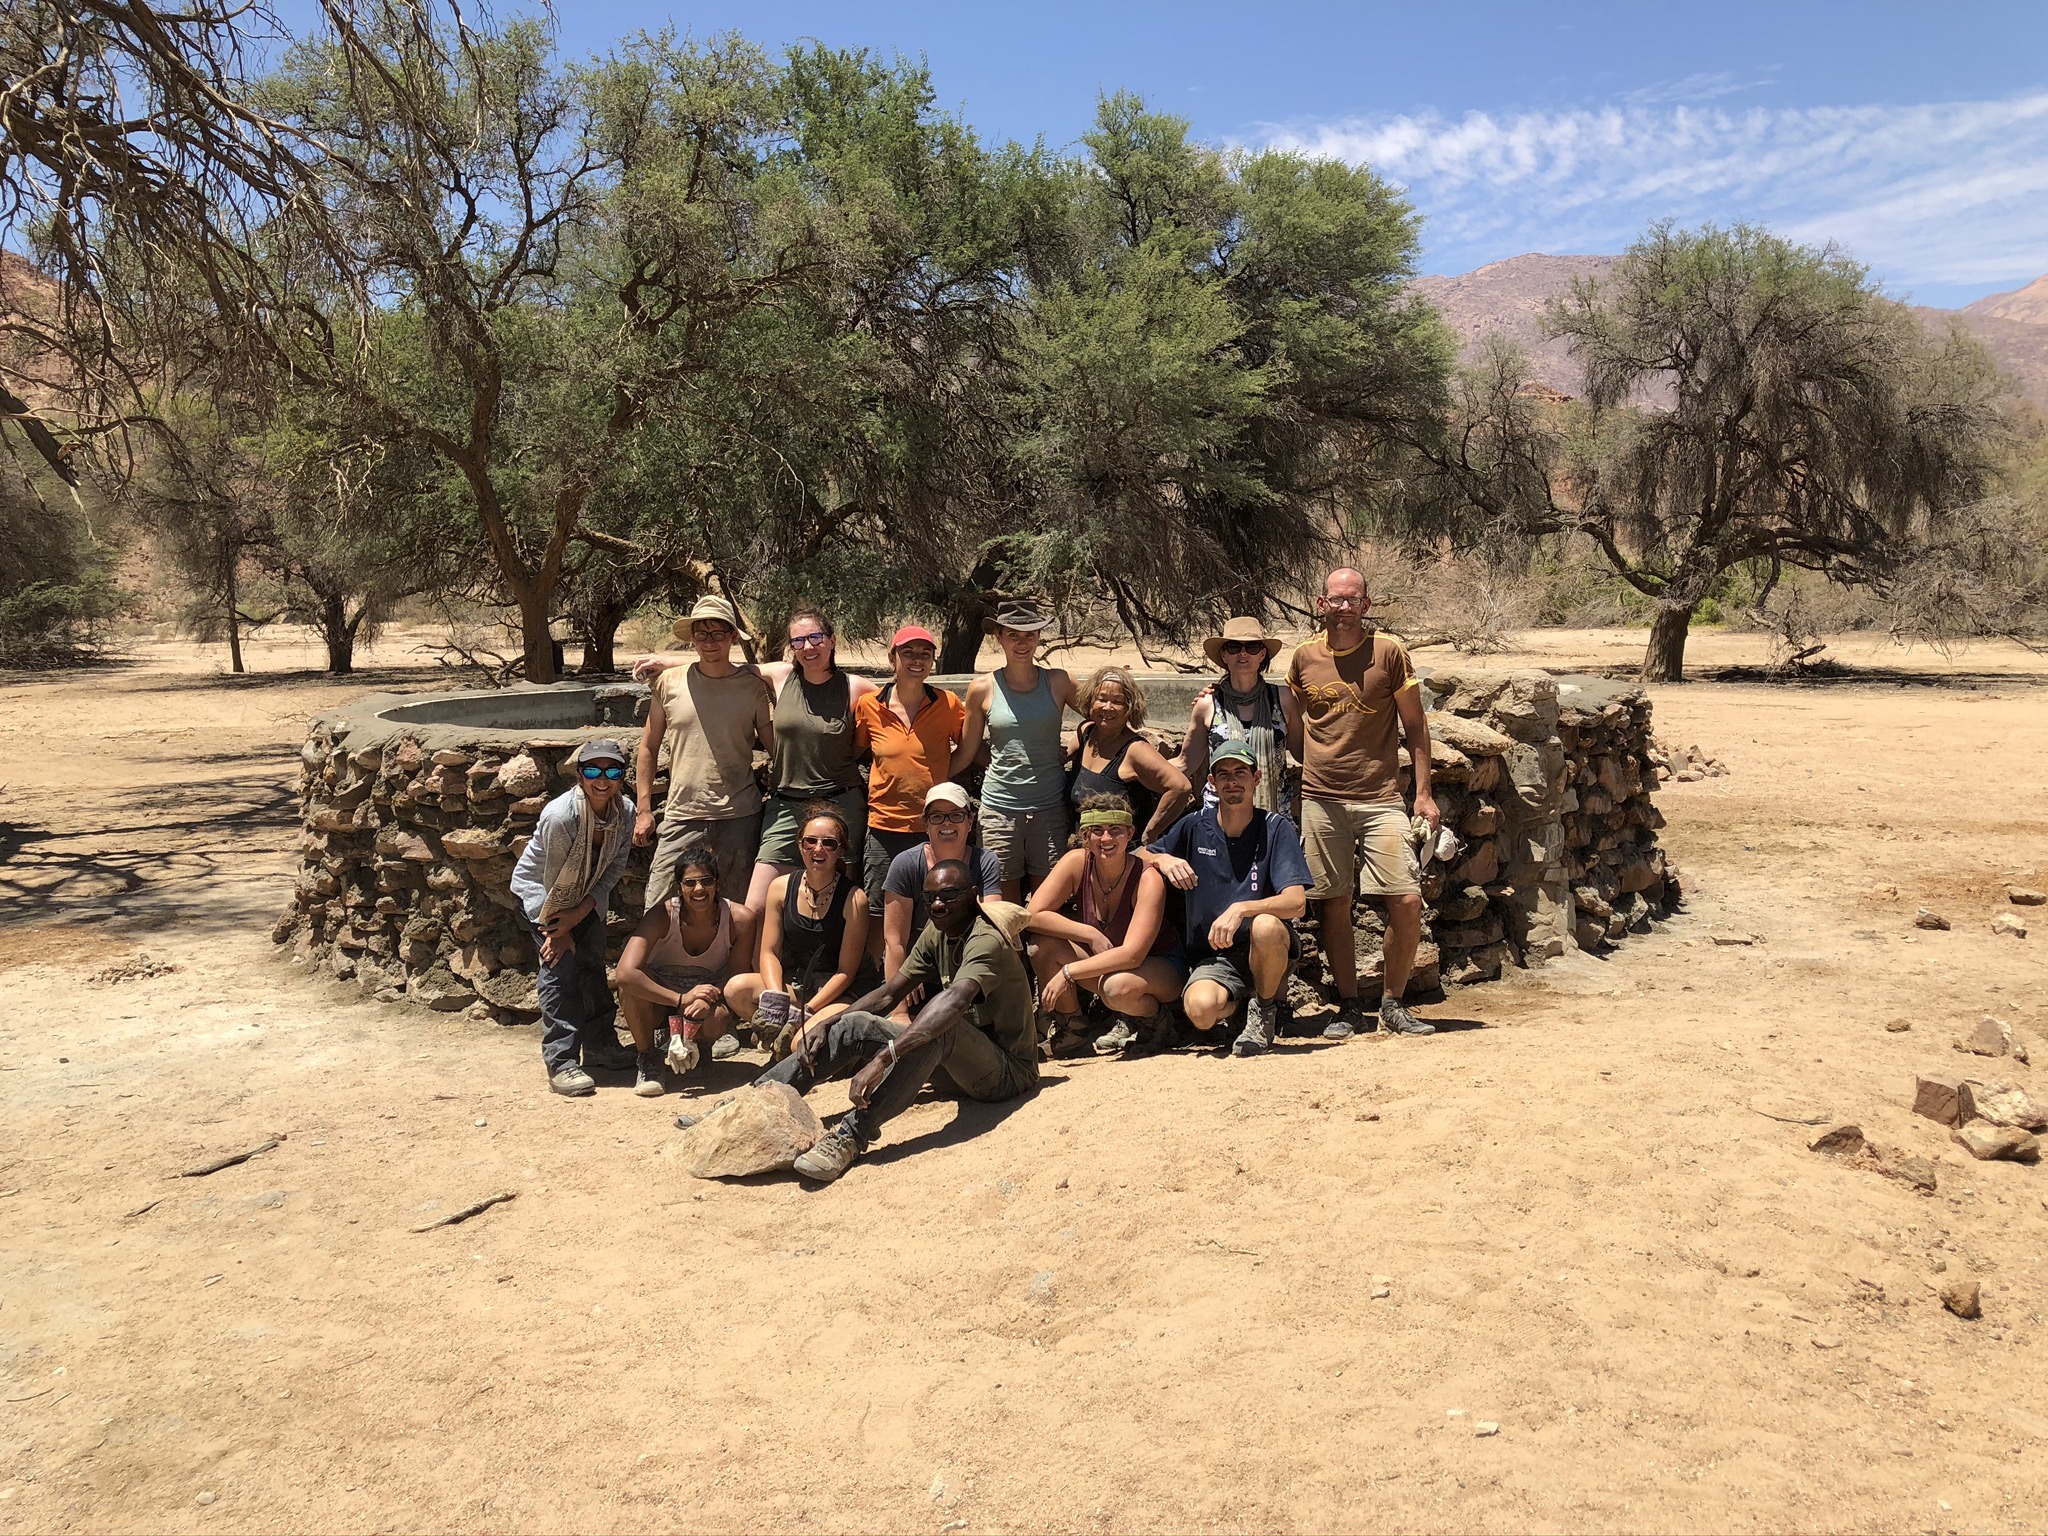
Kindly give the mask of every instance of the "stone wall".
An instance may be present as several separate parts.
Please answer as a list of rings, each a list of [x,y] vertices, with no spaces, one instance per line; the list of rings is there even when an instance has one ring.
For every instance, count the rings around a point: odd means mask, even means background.
[[[644,688],[566,685],[482,694],[375,696],[314,721],[302,750],[300,866],[294,900],[273,934],[299,957],[377,995],[519,1023],[537,1017],[533,943],[508,889],[512,867],[547,799],[570,786],[569,760],[584,738],[608,733],[629,741],[646,709]],[[1425,939],[1410,994],[1496,978],[1503,968],[1617,943],[1675,905],[1680,891],[1655,835],[1663,823],[1650,794],[1666,768],[1650,737],[1650,705],[1640,691],[1590,678],[1439,668],[1427,674],[1435,786],[1444,826],[1424,862]],[[1362,995],[1378,996],[1384,916],[1378,901],[1360,897],[1353,908]],[[635,850],[609,922],[614,957],[637,921],[651,850]],[[1307,926],[1296,1000],[1308,1004],[1332,993],[1313,923]],[[1146,731],[1170,755],[1181,747],[1177,732]]]

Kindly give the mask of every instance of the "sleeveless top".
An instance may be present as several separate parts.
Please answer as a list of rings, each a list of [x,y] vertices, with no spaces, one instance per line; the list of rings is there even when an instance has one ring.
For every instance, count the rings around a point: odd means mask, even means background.
[[[1137,778],[1121,779],[1120,774],[1126,756],[1139,739],[1135,732],[1127,732],[1125,742],[1100,771],[1085,767],[1086,747],[1094,727],[1090,723],[1082,726],[1068,779],[1067,798],[1077,824],[1081,803],[1092,795],[1109,793],[1123,795],[1131,805],[1134,821],[1134,842],[1142,842],[1158,802],[1158,794]]]
[[[824,683],[814,684],[805,679],[800,665],[792,664],[791,674],[776,698],[773,711],[774,749],[773,772],[774,793],[781,798],[804,800],[835,797],[857,786],[862,781],[856,758],[856,733],[847,675],[836,668]]]
[[[983,783],[983,803],[991,809],[1013,814],[1049,809],[1061,804],[1065,788],[1061,724],[1064,708],[1054,699],[1046,671],[1040,668],[1035,686],[1029,691],[1013,690],[1000,669],[994,673],[987,723],[992,758]]]
[[[1111,911],[1104,915],[1097,906],[1094,854],[1088,853],[1079,892],[1075,900],[1078,921],[1106,935],[1115,946],[1123,943],[1134,914],[1136,897],[1146,866],[1134,858],[1127,858],[1128,870]],[[1173,954],[1180,949],[1180,935],[1163,913],[1160,927],[1148,952],[1148,956]]]
[[[845,929],[845,903],[853,882],[843,869],[831,891],[825,915],[818,920],[803,916],[800,910],[801,888],[804,882],[801,870],[788,876],[782,918],[781,955],[785,986],[794,981],[809,991],[836,972]]]
[[[687,948],[682,935],[679,895],[665,902],[668,924],[667,932],[650,947],[647,962],[650,967],[688,975],[694,984],[705,982],[723,983],[730,975],[731,920],[732,902],[721,898],[718,923],[714,936],[705,950],[694,954]]]

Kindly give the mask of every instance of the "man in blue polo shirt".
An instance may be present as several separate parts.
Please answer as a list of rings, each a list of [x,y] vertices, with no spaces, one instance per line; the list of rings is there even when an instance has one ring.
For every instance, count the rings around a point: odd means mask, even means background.
[[[1208,778],[1217,802],[1190,813],[1140,855],[1186,895],[1188,978],[1181,1001],[1190,1023],[1199,1031],[1209,1031],[1230,1017],[1241,1000],[1246,1002],[1246,1024],[1231,1048],[1236,1056],[1259,1055],[1271,1046],[1277,1028],[1278,1002],[1293,954],[1291,920],[1303,914],[1311,878],[1298,834],[1287,817],[1259,809],[1253,804],[1260,771],[1250,746],[1230,740],[1211,753]]]

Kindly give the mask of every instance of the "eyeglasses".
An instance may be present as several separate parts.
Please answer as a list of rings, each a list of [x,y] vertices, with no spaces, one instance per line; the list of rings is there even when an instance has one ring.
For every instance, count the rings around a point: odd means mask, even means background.
[[[809,647],[823,644],[832,637],[821,631],[816,631],[805,634],[791,636],[789,643],[795,647]]]
[[[1365,600],[1363,595],[1325,595],[1320,599],[1325,605],[1335,607],[1357,607],[1363,604]]]
[[[713,890],[717,888],[718,882],[715,877],[698,877],[696,878],[685,878],[679,881],[679,888],[686,890]]]
[[[837,850],[841,845],[840,841],[834,837],[802,836],[800,840],[801,845],[807,848],[817,848],[829,850]]]
[[[1221,649],[1222,654],[1229,655],[1254,654],[1265,654],[1266,648],[1263,642],[1252,642],[1232,640],[1223,642]]]
[[[616,781],[623,779],[626,769],[622,766],[614,765],[592,764],[581,765],[579,770],[582,778],[589,782],[601,779]]]
[[[927,824],[963,824],[970,819],[966,810],[928,810],[924,813]]]
[[[736,633],[731,627],[720,623],[703,622],[692,627],[692,639],[713,641],[730,640]]]

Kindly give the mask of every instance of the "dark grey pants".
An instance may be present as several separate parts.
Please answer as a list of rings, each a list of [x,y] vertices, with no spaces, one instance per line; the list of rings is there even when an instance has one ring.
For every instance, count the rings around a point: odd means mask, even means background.
[[[542,1054],[549,1075],[578,1062],[581,1045],[587,1040],[617,1047],[616,1003],[606,978],[606,923],[604,914],[594,911],[573,929],[572,946],[553,966],[540,963],[537,984],[543,1022]],[[543,944],[544,934],[532,927],[536,949]]]
[[[928,1081],[951,1087],[967,1098],[984,1102],[1007,1100],[1029,1091],[1036,1083],[1035,1066],[1027,1071],[1005,1053],[981,1030],[965,1019],[935,1041],[901,1055],[879,1085],[866,1108],[850,1110],[840,1123],[864,1151],[878,1136],[883,1124],[910,1106]],[[834,1018],[813,1054],[815,1069],[794,1054],[764,1072],[757,1081],[785,1083],[806,1095],[817,1081],[853,1076],[904,1029],[885,1017],[850,1009]]]

